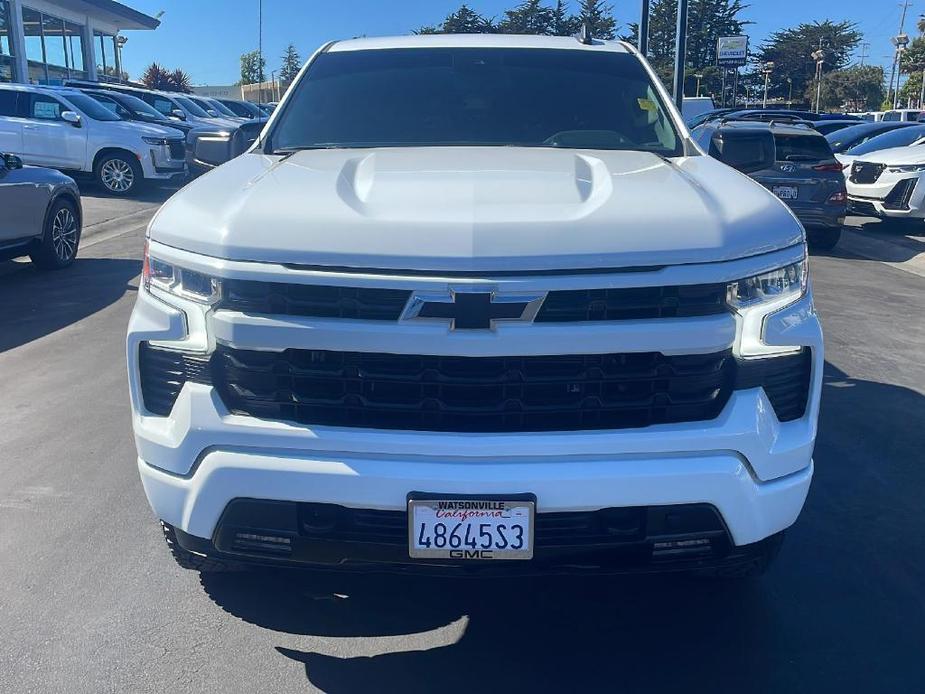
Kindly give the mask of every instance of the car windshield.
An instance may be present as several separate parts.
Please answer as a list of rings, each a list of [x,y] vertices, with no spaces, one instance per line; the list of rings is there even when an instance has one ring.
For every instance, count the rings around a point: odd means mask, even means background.
[[[905,127],[882,134],[847,150],[846,154],[854,156],[867,154],[884,149],[906,146],[925,136],[925,125]]]
[[[633,55],[606,51],[536,49],[417,48],[336,52],[319,55],[292,93],[271,137],[275,151],[325,147],[406,147],[458,145],[553,147],[650,151],[669,156],[681,154],[681,140],[641,62]]]
[[[123,119],[115,113],[104,106],[94,99],[84,94],[69,93],[60,95],[85,115],[93,120],[102,121],[119,121]]]
[[[174,97],[178,103],[179,103],[194,116],[202,118],[210,118],[211,116],[203,109],[187,97]]]
[[[210,99],[206,101],[213,108],[221,114],[227,116],[234,118],[237,118],[238,116],[226,106],[220,102],[214,99]]]
[[[134,96],[128,95],[121,95],[119,99],[123,106],[130,109],[136,115],[160,120],[164,120],[164,116],[158,111],[142,100]]]

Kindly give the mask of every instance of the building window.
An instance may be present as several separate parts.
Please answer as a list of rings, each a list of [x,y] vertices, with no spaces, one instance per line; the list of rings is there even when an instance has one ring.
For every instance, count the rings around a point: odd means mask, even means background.
[[[112,35],[98,32],[94,32],[94,42],[96,58],[97,76],[100,81],[109,81],[118,80],[118,73],[115,55],[116,47],[116,37]]]
[[[83,59],[82,26],[24,7],[22,11],[26,53],[30,82],[42,84],[59,84],[70,78],[86,78]]]
[[[11,36],[11,26],[9,5],[6,0],[0,0],[0,82],[11,82],[13,79],[13,61],[10,34]]]

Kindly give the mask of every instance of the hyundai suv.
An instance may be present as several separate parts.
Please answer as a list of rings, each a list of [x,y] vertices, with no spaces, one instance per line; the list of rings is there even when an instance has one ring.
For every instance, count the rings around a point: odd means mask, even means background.
[[[803,227],[770,191],[697,148],[649,64],[629,44],[584,38],[435,35],[351,40],[327,44],[313,56],[249,152],[195,180],[163,205],[148,229],[142,284],[128,330],[127,353],[138,471],[173,556],[181,566],[208,571],[258,564],[443,571],[676,570],[743,576],[765,568],[800,512],[810,486],[823,363],[822,335],[813,304]]]

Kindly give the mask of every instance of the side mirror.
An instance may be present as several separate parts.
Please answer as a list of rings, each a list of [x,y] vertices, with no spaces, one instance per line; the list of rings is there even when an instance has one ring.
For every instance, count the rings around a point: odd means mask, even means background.
[[[23,165],[22,159],[18,156],[11,154],[5,154],[0,157],[6,169],[13,170],[21,169]]]
[[[186,114],[182,110],[178,109],[173,109],[171,112],[171,116],[180,120],[186,120]]]
[[[713,157],[742,172],[747,174],[774,167],[776,160],[776,148],[773,136],[770,130],[752,129],[727,129],[715,131],[711,139],[709,153]]]
[[[75,127],[81,127],[81,119],[80,115],[73,111],[63,111],[60,115],[61,119],[66,122],[69,123]]]

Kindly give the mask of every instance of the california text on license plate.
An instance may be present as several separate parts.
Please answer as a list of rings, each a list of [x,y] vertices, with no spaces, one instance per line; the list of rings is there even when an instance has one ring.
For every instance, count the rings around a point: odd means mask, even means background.
[[[798,197],[798,188],[794,186],[774,186],[771,191],[781,199],[786,200],[796,200]]]
[[[470,559],[481,560],[509,559],[530,560],[533,554],[535,502],[526,500],[466,499],[431,499],[409,498],[408,503],[409,533],[409,553],[412,558]]]

